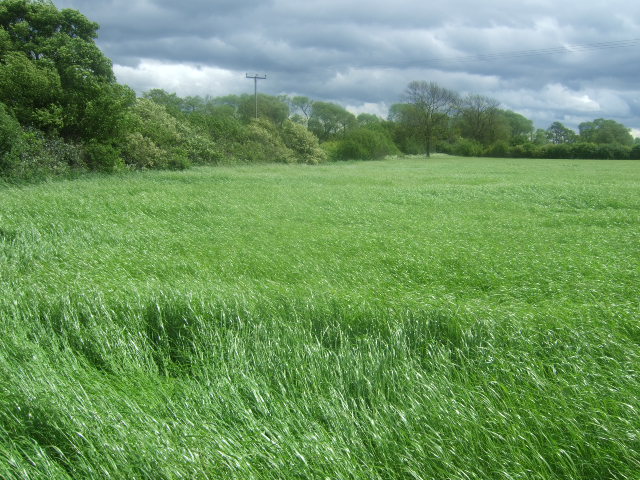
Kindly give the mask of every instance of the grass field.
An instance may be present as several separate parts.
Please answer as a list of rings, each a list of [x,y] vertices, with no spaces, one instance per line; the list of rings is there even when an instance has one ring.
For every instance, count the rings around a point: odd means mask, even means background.
[[[0,185],[0,478],[229,479],[640,479],[640,166],[639,162],[506,160],[436,157],[307,167],[278,165],[209,168],[85,178],[19,187]]]

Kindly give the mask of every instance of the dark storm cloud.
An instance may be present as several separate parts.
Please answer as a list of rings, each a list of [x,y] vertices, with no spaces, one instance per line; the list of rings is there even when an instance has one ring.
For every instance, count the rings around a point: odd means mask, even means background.
[[[101,25],[99,45],[113,59],[118,77],[140,91],[154,86],[172,87],[181,94],[221,94],[250,90],[243,78],[244,71],[258,71],[270,74],[264,90],[270,93],[295,93],[357,107],[364,104],[388,105],[400,100],[405,84],[414,79],[432,80],[454,90],[490,95],[502,101],[505,107],[526,113],[540,124],[552,119],[614,118],[639,129],[637,73],[640,62],[640,41],[626,45],[622,42],[640,38],[640,4],[619,0],[586,0],[580,3],[539,0],[491,0],[480,3],[470,0],[452,0],[429,5],[421,0],[326,0],[322,1],[266,0],[109,0],[98,2],[87,0],[53,0],[61,8],[75,8]]]

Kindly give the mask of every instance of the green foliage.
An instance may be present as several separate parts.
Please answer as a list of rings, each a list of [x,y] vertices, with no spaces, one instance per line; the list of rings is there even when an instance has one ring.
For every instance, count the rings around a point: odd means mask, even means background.
[[[518,144],[511,147],[509,152],[512,157],[519,158],[539,158],[540,154],[539,145],[531,142],[526,143]]]
[[[631,149],[629,158],[635,160],[640,159],[640,144],[635,144]]]
[[[392,137],[394,142],[401,152],[408,154],[422,154],[426,153],[424,143],[421,139],[416,137],[416,131],[411,126],[410,120],[411,116],[411,106],[407,104],[394,104],[390,107],[388,119],[392,126]]]
[[[504,140],[507,133],[507,124],[503,119],[498,108],[499,102],[494,99],[480,95],[471,94],[463,98],[456,116],[456,125],[462,136],[466,138],[486,146],[499,140]]]
[[[426,155],[430,156],[433,147],[437,141],[448,136],[450,124],[450,116],[459,108],[460,102],[459,95],[455,92],[442,87],[434,82],[418,81],[411,81],[405,91],[405,97],[407,101],[407,107],[399,110],[400,120],[411,133],[414,138],[419,139],[423,142]]]
[[[156,145],[151,138],[144,136],[140,131],[134,131],[126,135],[123,150],[123,155],[125,163],[130,166],[141,169],[148,168],[162,168],[167,165],[168,157],[168,153]]]
[[[386,156],[399,153],[398,149],[395,145],[387,132],[381,128],[371,127],[373,128],[359,128],[351,130],[345,134],[343,138],[339,140],[334,155],[334,159],[339,160],[370,160],[382,158]]]
[[[291,163],[295,163],[297,159],[295,154],[285,143],[274,124],[268,120],[260,118],[251,121],[248,126],[246,132],[246,141],[236,150],[236,155],[238,159],[244,162],[251,162],[264,163],[268,162]]]
[[[482,156],[484,150],[483,146],[479,142],[465,138],[457,138],[452,144],[442,144],[441,150],[445,153],[461,156],[473,157]]]
[[[510,156],[510,147],[508,143],[504,141],[498,141],[492,144],[486,148],[484,153],[486,156],[493,157],[502,158]]]
[[[343,107],[333,103],[317,101],[312,104],[311,114],[308,121],[308,129],[315,134],[318,139],[322,142],[339,138],[345,135],[347,131],[355,126],[357,122],[355,116]]]
[[[9,154],[13,148],[21,142],[23,133],[19,123],[7,110],[6,106],[0,102],[0,159]]]
[[[0,102],[0,176],[13,181],[27,181],[40,180],[50,176],[70,174],[70,168],[81,168],[85,167],[84,152],[80,146],[66,142],[58,137],[46,137],[36,130],[29,130],[25,131],[4,105]]]
[[[287,101],[289,105],[290,111],[293,115],[298,117],[300,119],[300,123],[306,125],[312,113],[313,105],[315,102],[309,98],[305,96],[295,96],[291,98],[287,97]]]
[[[304,126],[291,121],[286,121],[283,126],[282,131],[282,138],[286,146],[295,153],[298,162],[313,165],[326,162],[327,158],[325,151],[320,148],[318,138]]]
[[[566,127],[560,122],[554,122],[547,130],[547,138],[550,143],[557,144],[561,144],[574,143],[577,141],[577,137],[576,133],[572,130]]]
[[[96,140],[91,140],[85,147],[86,162],[88,166],[94,170],[105,172],[112,172],[118,170],[124,166],[123,160],[121,156],[121,152],[114,146],[110,144],[102,143]]]
[[[506,124],[508,128],[509,141],[511,145],[525,144],[531,140],[535,130],[533,122],[529,119],[518,113],[508,110],[500,110],[500,116]]]
[[[184,101],[174,93],[169,93],[162,89],[153,89],[143,93],[143,98],[148,99],[160,105],[163,105],[169,113],[175,117],[179,116],[184,111]]]
[[[59,10],[50,2],[27,0],[4,0],[0,6],[0,46],[0,100],[6,104],[23,126],[37,128],[51,134],[59,132],[64,138],[82,142],[95,141],[99,143],[108,144],[124,137],[126,111],[136,98],[133,91],[127,87],[116,84],[110,60],[103,55],[94,42],[98,25],[74,10]]]
[[[62,93],[61,80],[52,63],[48,60],[33,61],[21,52],[9,52],[3,56],[2,62],[0,62],[0,97],[22,125],[39,129],[46,132],[55,133],[59,131],[63,125],[63,110],[59,103]]]
[[[124,143],[123,152],[125,162],[129,165],[141,168],[185,168],[191,164],[212,164],[218,161],[220,154],[214,143],[188,123],[177,119],[169,113],[164,106],[146,98],[140,98],[130,112],[129,120],[129,132]]]
[[[633,137],[627,127],[613,120],[608,120],[600,118],[590,122],[584,122],[579,125],[580,137],[581,141],[586,142],[600,144],[617,144],[627,146],[633,145]]]
[[[289,116],[289,107],[286,102],[279,98],[274,96],[263,94],[258,94],[258,112],[259,118],[266,119],[278,126],[282,124]],[[256,108],[254,95],[245,94],[238,97],[237,113],[244,122],[249,122],[255,119]]]

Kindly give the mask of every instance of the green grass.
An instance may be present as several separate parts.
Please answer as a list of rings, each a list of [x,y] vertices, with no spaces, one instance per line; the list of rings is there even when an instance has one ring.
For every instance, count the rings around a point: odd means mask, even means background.
[[[640,227],[640,164],[634,162],[466,159],[438,156],[429,160],[414,158],[308,167],[280,165],[204,168],[181,172],[153,172],[103,176],[0,189],[0,478],[291,479],[640,479]]]

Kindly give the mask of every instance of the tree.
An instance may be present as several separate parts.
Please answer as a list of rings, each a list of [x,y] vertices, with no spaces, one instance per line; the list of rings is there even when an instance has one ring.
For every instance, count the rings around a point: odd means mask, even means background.
[[[457,122],[463,137],[469,139],[474,140],[486,146],[497,140],[497,127],[500,120],[499,113],[499,101],[482,95],[471,94],[463,98],[460,105]]]
[[[169,113],[175,116],[181,114],[183,107],[183,100],[178,97],[176,93],[169,93],[162,89],[152,89],[143,93],[143,98],[148,99],[160,105],[163,105]]]
[[[286,102],[275,96],[264,94],[258,94],[258,112],[259,118],[264,118],[269,120],[279,127],[289,116],[289,107]],[[238,103],[237,110],[238,114],[243,121],[248,122],[255,118],[255,95],[244,94],[238,97]]]
[[[433,82],[415,81],[409,83],[404,95],[410,107],[402,110],[401,121],[409,126],[414,131],[415,135],[423,141],[426,155],[430,156],[434,142],[438,138],[442,137],[447,127],[450,115],[455,112],[459,104],[458,94],[442,87]]]
[[[556,121],[552,123],[550,127],[547,130],[547,138],[551,144],[560,144],[575,143],[577,139],[576,133],[572,130],[566,127],[561,123]]]
[[[584,141],[600,144],[619,144],[629,146],[633,145],[633,137],[627,127],[613,120],[609,120],[600,118],[590,122],[584,122],[579,125],[580,139]]]
[[[60,77],[52,62],[44,60],[34,61],[21,51],[6,52],[0,65],[0,97],[16,118],[22,125],[38,129],[50,133],[56,133],[63,125],[63,114],[61,105],[62,89]]]
[[[41,129],[49,133],[58,131],[65,138],[87,142],[91,140],[106,143],[112,143],[123,136],[126,123],[126,111],[136,98],[131,89],[116,83],[110,60],[104,56],[95,43],[98,25],[72,9],[59,10],[49,1],[25,0],[5,0],[0,5],[0,99],[23,125]]]
[[[308,128],[318,137],[320,141],[325,141],[342,136],[351,128],[356,125],[356,117],[341,106],[333,103],[317,101],[313,103],[312,110],[308,123]]]
[[[517,113],[510,110],[501,110],[500,115],[508,125],[510,132],[510,140],[513,145],[522,144],[536,140],[535,139],[535,128],[533,122],[529,119],[520,114]]]
[[[291,98],[289,96],[287,100],[288,101],[291,112],[296,119],[299,119],[299,123],[305,124],[306,125],[312,113],[313,104],[313,100],[305,96],[295,96]]]

